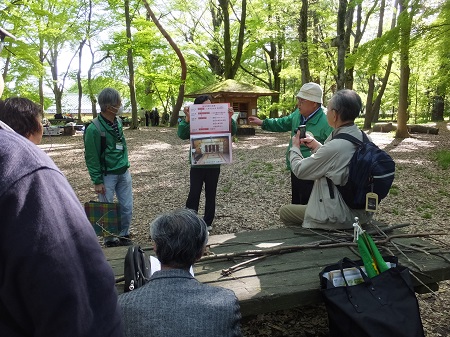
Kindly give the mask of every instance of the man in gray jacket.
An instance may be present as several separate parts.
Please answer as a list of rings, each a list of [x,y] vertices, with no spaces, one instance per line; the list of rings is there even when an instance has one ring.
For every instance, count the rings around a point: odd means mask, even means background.
[[[329,229],[353,229],[354,218],[358,217],[361,223],[366,223],[371,216],[364,210],[355,210],[348,207],[337,189],[335,185],[345,185],[348,179],[349,171],[349,163],[356,149],[352,143],[344,139],[333,139],[338,133],[347,133],[362,141],[362,134],[354,121],[361,111],[362,103],[360,96],[354,90],[344,89],[337,92],[328,102],[327,117],[328,124],[335,129],[330,136],[326,139],[323,145],[315,139],[311,137],[300,139],[298,134],[292,138],[292,147],[290,151],[290,160],[292,172],[300,179],[307,179],[314,180],[314,184],[310,199],[307,205],[286,205],[280,208],[280,219],[287,225],[301,225],[306,228]],[[312,156],[305,158],[299,148],[301,143],[311,149]],[[331,198],[327,178],[332,181],[335,198]]]
[[[202,256],[208,240],[208,234],[205,222],[189,209],[180,209],[160,216],[150,225],[150,231],[157,257],[161,263],[161,270],[154,273],[147,284],[137,289],[119,296],[119,303],[122,308],[126,336],[141,337],[191,336],[195,337],[200,336],[204,337],[237,336],[241,335],[239,323],[240,319],[240,310],[238,301],[233,291],[200,283],[189,272],[189,268]]]

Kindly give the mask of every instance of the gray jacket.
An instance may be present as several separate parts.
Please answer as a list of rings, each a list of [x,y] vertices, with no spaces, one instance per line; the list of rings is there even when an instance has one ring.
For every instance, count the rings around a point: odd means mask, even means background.
[[[354,218],[358,217],[361,223],[367,222],[370,218],[370,214],[364,210],[357,210],[351,209],[347,206],[339,192],[335,186],[333,186],[335,198],[331,200],[327,181],[327,177],[331,179],[335,185],[344,185],[348,181],[349,169],[349,162],[356,149],[355,145],[348,141],[343,139],[334,139],[332,142],[332,137],[340,133],[347,133],[362,141],[362,133],[356,125],[342,127],[335,130],[332,133],[320,147],[315,150],[311,156],[307,158],[303,158],[298,148],[291,148],[290,153],[290,159],[292,172],[300,179],[315,180],[313,189],[306,209],[304,222],[302,226],[306,228],[335,229],[351,229],[354,222]]]
[[[178,269],[156,271],[147,284],[135,290],[119,296],[119,304],[122,308],[126,336],[141,337],[166,337],[170,336],[179,337],[189,336],[200,337],[241,336],[239,323],[240,319],[240,310],[238,301],[232,290],[207,285],[200,283],[187,271]]]

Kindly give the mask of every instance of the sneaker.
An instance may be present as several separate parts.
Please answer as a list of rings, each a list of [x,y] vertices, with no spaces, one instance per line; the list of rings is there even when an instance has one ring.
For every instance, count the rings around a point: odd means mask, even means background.
[[[207,228],[208,231],[211,231],[212,229],[212,225],[208,225]]]
[[[122,246],[128,246],[133,245],[133,244],[132,240],[131,240],[129,235],[126,235],[119,238],[119,245]]]

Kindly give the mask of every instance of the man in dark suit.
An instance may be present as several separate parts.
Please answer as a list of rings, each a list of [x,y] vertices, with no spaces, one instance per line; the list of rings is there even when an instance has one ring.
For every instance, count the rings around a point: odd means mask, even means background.
[[[145,336],[163,337],[170,336],[195,336],[210,337],[241,336],[239,323],[240,319],[240,310],[238,301],[234,293],[230,290],[203,284],[198,281],[189,273],[189,267],[203,255],[208,239],[208,234],[205,222],[189,209],[180,209],[160,216],[150,226],[151,236],[154,242],[156,255],[161,263],[161,270],[155,272],[147,284],[137,289],[119,296],[119,303],[122,308],[125,330],[125,335],[134,337]]]

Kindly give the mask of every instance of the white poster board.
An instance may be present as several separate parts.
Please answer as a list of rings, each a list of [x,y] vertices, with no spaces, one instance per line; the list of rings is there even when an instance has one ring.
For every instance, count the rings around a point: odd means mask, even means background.
[[[207,165],[228,164],[232,162],[232,142],[230,126],[230,120],[228,111],[229,103],[219,103],[217,104],[197,104],[189,106],[190,120],[191,165]]]

